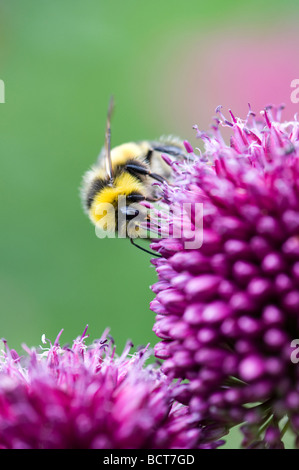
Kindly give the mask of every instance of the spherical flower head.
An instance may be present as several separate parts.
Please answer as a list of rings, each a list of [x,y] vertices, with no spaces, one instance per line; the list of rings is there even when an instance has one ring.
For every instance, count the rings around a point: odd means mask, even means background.
[[[144,362],[150,355],[147,347],[129,356],[130,343],[119,358],[116,354],[112,339],[108,337],[106,331],[100,339],[87,347],[85,331],[82,336],[77,338],[71,347],[58,345],[61,332],[54,343],[39,350],[24,347],[26,354],[20,357],[14,350],[10,350],[5,342],[0,368],[0,448],[39,448],[56,449],[61,448],[142,449],[156,449],[214,447],[220,444],[211,434],[210,428],[203,429],[189,412],[188,408],[174,401],[173,396],[175,388],[158,368],[153,365],[145,366]]]
[[[163,187],[164,207],[179,208],[191,202],[192,208],[188,219],[168,220],[171,225],[188,223],[194,233],[202,229],[202,243],[192,248],[186,246],[191,237],[188,230],[177,238],[170,236],[152,243],[152,247],[161,256],[153,260],[160,280],[152,287],[156,295],[150,306],[157,315],[154,330],[162,341],[155,346],[155,355],[164,360],[163,369],[168,376],[189,379],[179,392],[179,400],[190,405],[192,411],[198,413],[202,420],[213,419],[228,426],[243,423],[244,447],[281,447],[283,434],[289,425],[296,436],[299,431],[299,366],[292,362],[292,340],[299,337],[299,124],[296,119],[291,122],[281,122],[281,108],[268,107],[258,117],[250,110],[245,120],[237,118],[231,113],[230,120],[226,119],[219,106],[211,133],[200,132],[196,126],[197,136],[204,141],[205,149],[203,153],[194,152],[189,143],[186,149],[190,157],[188,162],[168,162],[173,168],[174,183]],[[219,129],[224,125],[231,131],[230,144],[226,144]],[[196,214],[202,210],[202,225],[196,224]]]

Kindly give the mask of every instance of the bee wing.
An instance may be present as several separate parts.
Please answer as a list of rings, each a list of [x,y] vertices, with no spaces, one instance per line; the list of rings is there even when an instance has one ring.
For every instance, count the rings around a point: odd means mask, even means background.
[[[186,159],[187,157],[187,153],[183,141],[176,137],[172,136],[162,136],[159,141],[151,142],[152,149],[157,152],[167,154],[174,157],[179,160]]]
[[[115,97],[111,96],[108,109],[106,126],[105,141],[105,155],[106,171],[110,179],[113,180],[113,173],[111,155],[111,125],[110,127],[111,118],[114,106],[114,98]]]

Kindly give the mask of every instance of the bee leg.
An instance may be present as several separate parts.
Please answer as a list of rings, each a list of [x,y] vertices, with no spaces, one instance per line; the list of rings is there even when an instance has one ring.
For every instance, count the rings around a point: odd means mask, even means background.
[[[134,175],[143,175],[148,176],[162,183],[168,181],[163,177],[155,173],[153,173],[146,167],[142,165],[133,163],[128,163],[125,167],[128,172]]]
[[[162,197],[156,198],[147,197],[145,200],[149,202],[157,202],[162,200],[163,199]]]
[[[149,171],[148,176],[162,183],[167,182],[167,180],[163,177],[162,176],[155,173],[150,172]]]
[[[181,157],[185,159],[186,159],[187,155],[186,151],[180,147],[179,146],[168,144],[170,145],[163,145],[161,142],[161,145],[155,145],[153,148],[154,151],[159,152],[162,154],[167,154],[174,157]]]
[[[153,256],[158,257],[162,257],[162,255],[158,254],[144,248],[139,245],[138,245],[135,243],[133,238],[130,238],[130,240],[131,244],[143,251]]]

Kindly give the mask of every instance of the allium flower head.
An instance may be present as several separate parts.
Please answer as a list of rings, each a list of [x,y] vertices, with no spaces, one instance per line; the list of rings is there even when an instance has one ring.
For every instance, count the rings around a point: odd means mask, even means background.
[[[75,448],[134,449],[214,447],[220,443],[208,442],[215,441],[212,428],[204,431],[189,413],[188,408],[174,401],[173,394],[175,387],[171,386],[168,379],[153,365],[145,367],[144,363],[149,355],[147,347],[132,355],[128,354],[132,345],[128,344],[120,358],[116,355],[112,340],[104,333],[101,339],[87,347],[86,342],[85,330],[82,336],[77,338],[71,347],[60,347],[59,342],[60,333],[55,342],[39,351],[24,346],[26,354],[20,357],[14,350],[10,350],[5,343],[0,366],[0,448]]]
[[[281,447],[281,438],[289,422],[294,434],[299,434],[299,367],[291,361],[291,341],[299,336],[299,123],[295,120],[291,122],[280,122],[281,108],[266,107],[259,118],[250,110],[245,120],[236,118],[230,111],[231,120],[225,119],[219,106],[211,134],[197,131],[197,136],[205,142],[205,152],[197,156],[189,144],[186,148],[192,158],[190,163],[169,162],[174,170],[174,185],[164,187],[164,205],[179,206],[189,202],[203,204],[203,244],[197,249],[186,249],[186,237],[162,239],[151,246],[163,256],[153,260],[160,280],[153,287],[156,297],[150,306],[157,315],[154,330],[162,340],[155,348],[156,356],[165,360],[163,370],[171,377],[189,379],[188,383],[181,386],[179,398],[204,420],[212,419],[230,426],[243,422],[244,442],[245,447]],[[220,125],[231,128],[230,145],[226,144],[220,132]],[[189,216],[194,227],[194,210]]]

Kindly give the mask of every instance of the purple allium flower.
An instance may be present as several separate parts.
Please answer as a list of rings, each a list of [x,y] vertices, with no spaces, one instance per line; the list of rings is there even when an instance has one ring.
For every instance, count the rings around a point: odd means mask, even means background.
[[[155,346],[155,355],[164,360],[163,369],[168,376],[189,380],[180,389],[177,398],[189,406],[203,421],[213,419],[228,426],[243,423],[244,447],[282,447],[282,437],[288,425],[297,437],[299,433],[299,366],[291,361],[291,341],[299,336],[299,121],[280,122],[281,108],[266,107],[258,120],[251,109],[244,121],[231,114],[231,121],[226,120],[219,106],[211,134],[200,132],[196,126],[197,136],[205,142],[205,152],[199,156],[186,147],[192,159],[186,163],[173,162],[174,184],[163,187],[164,206],[181,207],[186,203],[203,204],[203,244],[194,250],[185,248],[188,237],[160,239],[150,246],[163,256],[153,260],[160,280],[152,288],[156,295],[150,307],[157,314],[154,331],[162,341]],[[220,132],[220,125],[228,127],[231,131],[230,145],[226,144]],[[189,223],[194,228],[195,210],[190,212]]]
[[[120,357],[116,356],[112,340],[107,337],[108,330],[103,334],[102,338],[89,346],[85,345],[86,329],[82,336],[77,338],[71,347],[60,347],[59,342],[60,333],[53,345],[43,348],[39,351],[22,346],[27,354],[21,357],[13,350],[9,350],[5,341],[0,366],[0,448],[76,448],[133,449],[217,447],[221,443],[213,433],[213,426],[203,429],[189,412],[188,408],[174,401],[173,394],[176,388],[163,373],[153,365],[145,367],[144,363],[150,354],[147,347],[132,355],[128,355],[131,345],[129,343]]]

